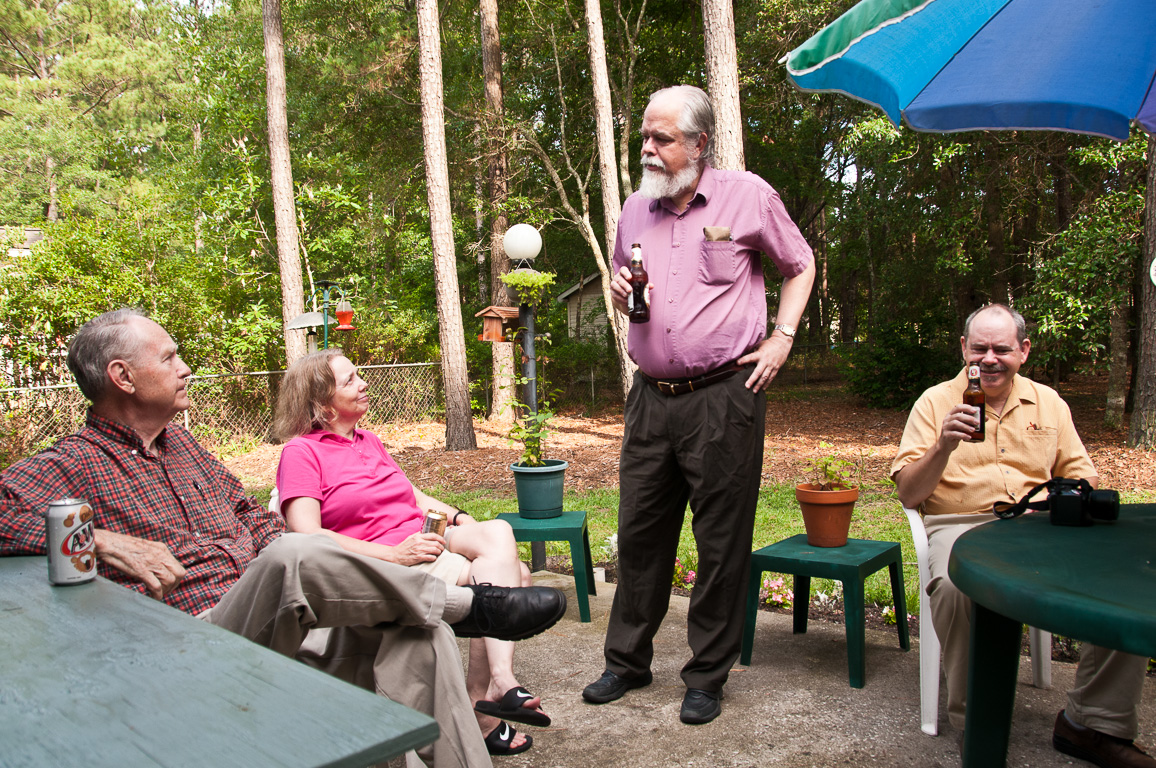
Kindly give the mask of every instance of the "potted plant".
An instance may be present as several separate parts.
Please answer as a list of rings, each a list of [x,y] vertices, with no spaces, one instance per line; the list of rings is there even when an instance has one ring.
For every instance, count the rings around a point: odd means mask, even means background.
[[[859,489],[852,484],[862,468],[857,463],[828,454],[817,459],[812,464],[813,482],[798,484],[796,488],[796,496],[802,511],[808,544],[817,547],[843,547],[847,541],[853,507],[859,496]],[[820,448],[827,449],[834,448],[830,443],[820,442]]]
[[[564,473],[569,464],[562,460],[542,458],[542,440],[549,433],[548,424],[555,414],[548,399],[535,408],[515,399],[513,406],[516,412],[515,422],[508,434],[510,440],[521,443],[523,450],[519,461],[511,465],[514,476],[520,516],[541,519],[561,516],[563,509],[563,493]],[[546,299],[554,280],[553,273],[542,273],[528,269],[518,269],[501,276],[502,281],[517,294],[526,326],[523,330],[523,353],[529,364],[526,375],[516,379],[515,386],[527,385],[535,375],[535,355],[533,343],[533,309]],[[530,387],[532,393],[537,387]]]
[[[563,510],[564,473],[569,463],[558,459],[543,459],[542,454],[542,440],[549,433],[548,424],[555,414],[547,400],[534,413],[517,401],[513,405],[522,413],[508,433],[510,439],[523,445],[519,461],[509,466],[513,470],[520,515],[529,518],[548,518],[560,516]]]

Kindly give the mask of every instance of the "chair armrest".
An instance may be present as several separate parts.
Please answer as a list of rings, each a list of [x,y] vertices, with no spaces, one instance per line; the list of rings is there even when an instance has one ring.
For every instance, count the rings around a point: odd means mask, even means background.
[[[921,585],[925,586],[930,580],[928,558],[929,543],[925,527],[921,514],[916,510],[904,507],[903,511],[908,519],[916,552]]]

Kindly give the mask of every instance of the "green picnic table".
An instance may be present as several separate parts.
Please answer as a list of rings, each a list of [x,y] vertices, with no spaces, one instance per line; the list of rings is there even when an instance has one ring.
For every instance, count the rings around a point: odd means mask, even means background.
[[[1056,634],[1139,655],[1156,656],[1156,505],[1121,505],[1118,521],[1085,527],[1053,526],[1046,511],[983,524],[962,535],[953,546],[948,569],[953,583],[973,600],[963,766],[989,768],[1006,764],[1023,624]]]
[[[0,557],[0,764],[14,766],[84,765],[88,768],[162,766],[349,766],[369,766],[434,741],[440,732],[434,719],[323,673],[103,578],[81,585],[54,587],[48,583],[45,557]]]

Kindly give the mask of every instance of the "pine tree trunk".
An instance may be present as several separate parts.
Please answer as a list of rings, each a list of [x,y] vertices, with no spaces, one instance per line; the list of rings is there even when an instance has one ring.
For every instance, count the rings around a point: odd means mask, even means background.
[[[1128,296],[1125,296],[1118,305],[1112,308],[1110,323],[1109,362],[1109,373],[1105,415],[1105,426],[1114,429],[1122,426],[1128,387],[1128,348],[1129,338],[1128,327],[1130,310]]]
[[[621,206],[617,173],[617,158],[614,145],[613,113],[607,68],[603,26],[599,0],[586,0],[585,8],[594,97],[596,136],[598,148],[606,248],[606,270],[600,269],[602,276],[602,288],[612,331],[618,353],[620,378],[624,396],[629,394],[635,367],[627,352],[627,324],[619,313],[613,309],[610,299],[610,284],[612,276],[614,247]]]
[[[419,62],[423,136],[428,200],[430,215],[443,376],[446,404],[446,450],[474,450],[477,446],[470,407],[464,336],[453,239],[444,120],[443,85],[437,0],[418,0],[416,5],[419,42]]]
[[[287,325],[304,311],[302,277],[287,126],[287,104],[280,0],[263,0],[262,4],[267,76],[267,115],[272,194],[275,218],[275,232],[281,284],[284,337],[287,360],[289,365],[307,353],[305,336],[302,330],[290,330]]]
[[[479,0],[486,113],[484,119],[488,165],[488,195],[492,214],[490,242],[490,292],[493,306],[513,306],[512,298],[500,277],[510,270],[510,261],[504,250],[503,239],[509,224],[504,208],[508,195],[508,142],[504,126],[504,111],[502,81],[502,61],[497,0]],[[514,361],[514,343],[505,341],[492,343],[492,404],[488,418],[493,421],[512,421],[514,417],[512,405],[515,398]]]
[[[703,5],[705,52],[707,72],[707,84],[715,114],[715,168],[745,171],[745,164],[733,11],[731,0],[704,0]]]
[[[1129,437],[1129,445],[1151,449],[1156,448],[1156,286],[1148,275],[1142,278],[1141,300],[1138,309],[1139,354],[1134,376],[1136,385]],[[1144,221],[1144,266],[1149,268],[1156,258],[1156,137],[1149,136],[1147,150],[1147,172]]]

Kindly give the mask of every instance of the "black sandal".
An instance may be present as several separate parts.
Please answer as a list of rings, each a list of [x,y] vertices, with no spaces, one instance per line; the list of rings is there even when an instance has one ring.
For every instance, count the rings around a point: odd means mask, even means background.
[[[532,736],[525,735],[525,742],[516,748],[511,746],[517,731],[503,720],[484,739],[489,755],[499,756],[514,755],[527,751],[532,745]]]

